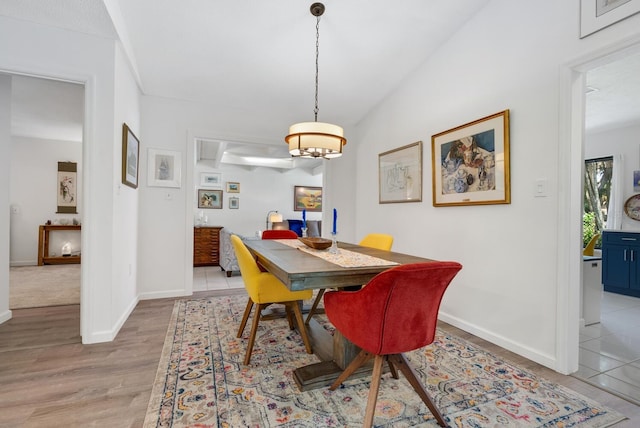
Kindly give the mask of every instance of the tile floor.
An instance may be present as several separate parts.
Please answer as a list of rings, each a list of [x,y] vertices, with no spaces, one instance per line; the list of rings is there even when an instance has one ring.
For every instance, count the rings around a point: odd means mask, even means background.
[[[205,291],[229,289],[239,288],[243,288],[244,284],[239,273],[236,273],[230,277],[227,277],[225,272],[218,266],[206,266],[204,267],[194,267],[193,272],[193,291]]]
[[[601,322],[580,329],[579,370],[572,375],[640,405],[640,299],[611,293],[603,292],[601,308]],[[218,267],[196,267],[193,271],[193,291],[204,291],[243,288],[244,286],[241,276],[237,273],[230,277]]]
[[[573,376],[577,377],[640,405],[640,298],[625,296],[613,293],[603,292],[601,303],[601,322],[584,327],[580,329],[579,369]]]

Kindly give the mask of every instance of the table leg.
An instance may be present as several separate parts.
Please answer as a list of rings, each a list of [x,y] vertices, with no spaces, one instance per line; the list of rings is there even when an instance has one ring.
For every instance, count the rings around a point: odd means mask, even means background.
[[[293,375],[295,381],[301,391],[316,389],[330,386],[351,361],[360,352],[359,348],[345,338],[339,331],[335,330],[333,336],[320,325],[315,319],[311,319],[307,327],[307,332],[312,344],[313,352],[323,361],[295,369]],[[370,362],[359,368],[350,378],[362,377],[371,375],[372,366]]]

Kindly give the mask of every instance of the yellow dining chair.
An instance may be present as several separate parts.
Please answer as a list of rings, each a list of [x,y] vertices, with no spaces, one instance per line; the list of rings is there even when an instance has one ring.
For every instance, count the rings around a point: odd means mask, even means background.
[[[255,312],[244,362],[245,366],[249,364],[262,310],[269,305],[277,303],[285,305],[289,327],[294,328],[292,314],[293,312],[307,352],[312,354],[312,350],[300,309],[302,301],[312,297],[312,290],[298,291],[291,291],[271,273],[261,271],[255,259],[240,238],[232,234],[231,240],[238,262],[242,278],[249,296],[248,302],[236,337],[241,338],[253,306],[258,305]]]
[[[393,243],[393,236],[386,234],[372,233],[365,236],[358,244],[361,246],[378,249],[388,251],[390,251]],[[315,312],[323,296],[325,289],[319,289],[318,293],[308,313],[305,323],[308,324],[311,318]]]
[[[583,254],[585,256],[593,256],[594,254],[595,245],[600,237],[600,233],[596,233],[591,239],[585,248],[584,247]]]
[[[372,233],[367,235],[360,241],[359,245],[367,247],[374,248],[387,251],[390,251],[393,243],[393,236],[386,234]]]

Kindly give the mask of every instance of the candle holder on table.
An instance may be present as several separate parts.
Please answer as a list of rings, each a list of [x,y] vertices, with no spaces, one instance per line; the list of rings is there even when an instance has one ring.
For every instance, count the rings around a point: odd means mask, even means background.
[[[301,229],[302,233],[302,237],[308,237],[307,233],[308,229],[309,228],[303,227]]]
[[[332,244],[330,248],[329,247],[329,252],[332,254],[338,254],[339,250],[337,244],[337,239],[336,241],[337,233],[334,232],[330,235],[332,235]]]

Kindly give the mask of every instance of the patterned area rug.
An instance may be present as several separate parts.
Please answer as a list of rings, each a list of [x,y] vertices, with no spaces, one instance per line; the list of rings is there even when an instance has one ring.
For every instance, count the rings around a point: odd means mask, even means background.
[[[326,388],[304,392],[299,391],[292,377],[295,368],[318,361],[315,356],[306,354],[299,333],[289,330],[285,319],[261,320],[250,366],[242,365],[250,326],[241,340],[235,337],[246,302],[245,296],[176,301],[146,416],[145,427],[361,427],[369,386],[369,378],[348,381],[333,393]],[[433,345],[406,354],[450,426],[454,427],[606,427],[625,419],[622,415],[562,386],[547,381],[494,356],[462,339],[439,332]],[[381,384],[374,425],[387,427],[438,426],[431,414],[401,374],[397,381],[385,374]]]

